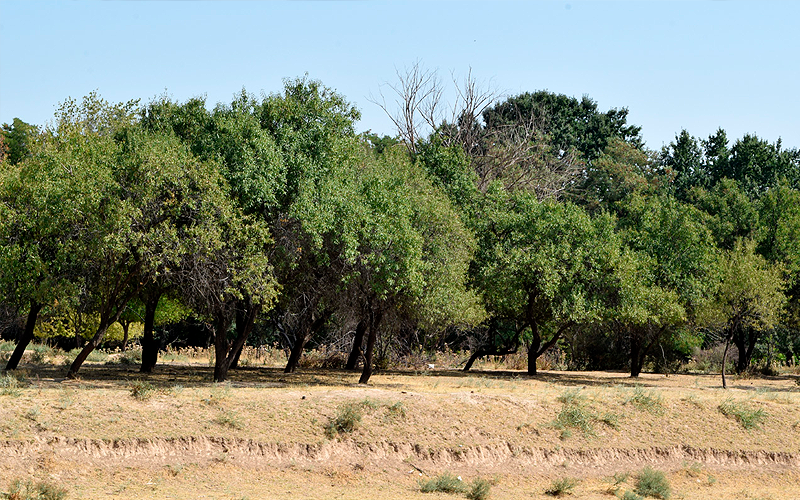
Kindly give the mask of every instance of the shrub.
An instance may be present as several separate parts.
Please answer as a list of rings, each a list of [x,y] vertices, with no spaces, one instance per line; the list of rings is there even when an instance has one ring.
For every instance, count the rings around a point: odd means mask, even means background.
[[[420,481],[420,490],[424,493],[438,492],[453,493],[461,493],[465,491],[465,486],[460,477],[457,477],[449,472],[445,472],[427,481]]]
[[[559,496],[568,495],[572,494],[572,490],[577,486],[578,480],[574,478],[567,477],[558,479],[553,482],[548,490],[545,491],[546,494],[553,496]]]
[[[564,391],[557,399],[564,404],[553,424],[558,429],[562,429],[562,440],[571,436],[570,428],[575,428],[581,430],[585,436],[594,436],[594,432],[593,421],[598,418],[585,406],[585,397],[578,391]]]
[[[350,433],[357,429],[361,421],[363,414],[363,403],[349,403],[340,407],[335,417],[329,420],[325,427],[325,433],[328,438],[332,438],[341,433]]]
[[[748,430],[753,429],[759,429],[766,418],[767,414],[761,409],[755,409],[749,408],[741,402],[736,402],[729,398],[718,406],[720,412],[727,417],[732,418],[740,422],[743,427]]]
[[[491,488],[492,482],[488,480],[481,478],[476,478],[471,484],[467,492],[466,493],[466,497],[470,500],[485,500],[489,497],[489,493]]]
[[[61,500],[66,499],[67,491],[53,484],[46,482],[39,482],[34,484],[32,481],[23,481],[18,479],[11,482],[9,492],[2,496],[9,500]]]
[[[671,494],[671,489],[664,473],[653,469],[649,467],[645,467],[638,475],[636,481],[635,491],[638,495],[651,497],[666,500],[670,498]]]
[[[628,490],[621,496],[622,500],[644,500],[644,497],[641,496],[632,491]]]
[[[131,397],[140,401],[145,401],[149,399],[153,396],[157,389],[149,382],[140,380],[136,380],[131,383],[130,387],[130,391]]]
[[[633,395],[625,403],[630,403],[639,408],[654,414],[661,414],[663,411],[663,399],[661,395],[652,390],[648,391],[639,386],[634,387]]]
[[[12,374],[7,373],[0,378],[0,395],[19,396],[21,393],[21,384],[19,380]]]

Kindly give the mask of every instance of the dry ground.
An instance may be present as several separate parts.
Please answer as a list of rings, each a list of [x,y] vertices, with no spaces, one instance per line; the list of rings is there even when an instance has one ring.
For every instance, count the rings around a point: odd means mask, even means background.
[[[636,381],[619,372],[544,372],[533,379],[514,371],[483,371],[467,374],[456,371],[386,372],[374,375],[369,386],[356,385],[357,375],[343,371],[306,369],[290,376],[270,367],[246,367],[232,374],[229,384],[212,385],[208,364],[167,363],[145,379],[132,366],[86,364],[79,380],[65,380],[63,367],[25,365],[18,375],[25,376],[19,389],[0,389],[0,493],[15,478],[53,481],[70,491],[68,498],[281,499],[343,498],[348,499],[465,498],[461,495],[420,493],[418,481],[449,471],[468,481],[478,477],[492,480],[491,499],[544,498],[553,481],[566,477],[579,480],[570,498],[611,500],[634,487],[636,473],[646,466],[666,472],[676,498],[756,500],[800,499],[800,389],[795,376],[734,379],[726,392],[719,388],[719,376],[644,374]],[[364,414],[356,430],[329,437],[324,429],[350,403]],[[760,413],[750,430],[732,414],[730,408]],[[615,486],[612,478],[627,475],[630,479]]]

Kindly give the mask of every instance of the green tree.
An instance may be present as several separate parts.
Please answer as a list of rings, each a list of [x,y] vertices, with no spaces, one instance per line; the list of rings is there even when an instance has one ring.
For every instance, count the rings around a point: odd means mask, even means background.
[[[642,295],[643,312],[625,313],[616,320],[630,338],[631,354],[631,376],[638,376],[648,352],[669,330],[687,320],[690,324],[717,285],[716,248],[710,232],[703,222],[703,216],[700,211],[673,198],[661,196],[648,198],[633,196],[625,206],[626,213],[619,219],[625,243],[633,252],[631,262],[622,273],[624,287],[632,287],[627,292],[633,297]],[[633,308],[637,299],[631,299],[630,306],[620,299],[621,307]]]
[[[726,387],[725,366],[729,346],[732,341],[740,351],[736,369],[738,374],[747,369],[756,343],[764,331],[774,327],[779,319],[785,302],[783,291],[784,284],[782,279],[780,267],[771,265],[762,257],[755,253],[755,242],[743,240],[738,242],[732,250],[726,251],[721,261],[721,284],[705,312],[705,320],[707,324],[721,329],[725,339],[722,374],[723,387]]]
[[[484,239],[477,277],[489,314],[513,321],[518,335],[528,330],[528,373],[536,374],[536,359],[559,340],[564,330],[580,322],[599,321],[604,315],[608,278],[611,274],[619,247],[619,241],[614,232],[614,220],[605,215],[592,219],[583,209],[571,204],[538,201],[529,193],[510,194],[501,190],[491,195],[486,216],[487,228],[481,234]],[[547,327],[552,332],[549,339],[543,338]]]
[[[26,123],[18,118],[14,118],[11,125],[4,123],[0,129],[0,162],[6,161],[11,165],[15,165],[31,155],[31,152],[34,147],[39,135],[39,127]]]

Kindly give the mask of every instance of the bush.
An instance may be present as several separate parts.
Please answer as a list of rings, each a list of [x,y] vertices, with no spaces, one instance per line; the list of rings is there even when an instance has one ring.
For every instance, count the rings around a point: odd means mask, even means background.
[[[130,388],[130,393],[133,398],[141,401],[145,401],[149,399],[153,396],[157,389],[149,382],[140,380],[136,380],[131,383]]]
[[[453,493],[461,493],[466,490],[465,486],[460,477],[458,477],[448,472],[446,472],[427,481],[420,482],[420,490],[424,493],[438,492]]]
[[[470,500],[485,500],[488,498],[491,486],[491,481],[481,478],[477,478],[472,482],[468,492],[467,490],[466,497]]]
[[[2,496],[9,500],[62,500],[66,498],[67,492],[66,490],[47,482],[39,482],[34,484],[32,481],[23,481],[18,479],[11,482],[9,492]]]
[[[12,374],[7,373],[0,378],[0,395],[19,396],[21,393],[21,384],[19,380]]]
[[[341,433],[350,433],[357,429],[361,421],[363,414],[364,403],[349,403],[340,407],[335,417],[329,420],[325,427],[325,433],[328,438],[332,438]]]
[[[767,414],[761,409],[753,409],[749,408],[740,402],[734,402],[730,397],[718,406],[720,412],[727,417],[732,418],[740,422],[743,427],[748,430],[755,429],[759,429],[766,418]]]
[[[648,466],[639,473],[636,482],[635,491],[638,495],[651,497],[666,500],[670,498],[671,494],[671,489],[664,473],[653,469]]]
[[[661,414],[664,408],[663,403],[663,399],[661,395],[652,390],[648,391],[639,386],[635,386],[633,395],[625,403],[631,403],[635,406],[653,414]]]
[[[553,482],[548,490],[545,491],[546,494],[553,496],[559,496],[568,495],[572,494],[572,490],[577,486],[578,480],[574,478],[566,477],[553,481]]]

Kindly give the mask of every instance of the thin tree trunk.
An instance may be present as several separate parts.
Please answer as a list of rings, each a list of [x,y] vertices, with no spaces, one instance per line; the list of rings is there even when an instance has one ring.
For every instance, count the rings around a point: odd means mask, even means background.
[[[304,348],[309,339],[323,327],[325,323],[330,317],[333,312],[326,310],[314,320],[309,327],[305,329],[301,335],[297,339],[294,346],[292,348],[289,359],[285,368],[284,373],[293,373],[299,365],[299,361],[302,356]]]
[[[214,378],[214,382],[223,382],[227,377],[227,373],[231,366],[236,355],[240,352],[249,336],[252,331],[255,319],[260,311],[260,305],[254,305],[250,304],[245,313],[240,316],[240,323],[237,323],[237,336],[232,344],[228,343],[225,333],[230,323],[223,324],[218,321],[218,330],[221,329],[222,335],[221,335],[225,342],[215,341],[215,349],[216,354]],[[216,335],[220,336],[218,331]]]
[[[530,325],[532,333],[532,339],[530,344],[528,347],[528,360],[527,373],[530,375],[536,375],[537,371],[536,362],[541,344],[541,339],[536,322],[531,322]]]
[[[350,353],[345,368],[348,370],[355,370],[362,351],[361,351],[364,341],[364,335],[367,329],[367,322],[362,319],[359,322],[356,328],[355,335]]]
[[[215,325],[215,330],[214,334],[215,344],[215,364],[213,378],[214,382],[222,382],[226,379],[228,367],[226,363],[226,358],[228,353],[229,345],[227,338],[227,330],[230,325],[230,321],[224,313],[217,314]]]
[[[377,313],[370,312],[370,324],[368,338],[365,353],[365,358],[363,370],[359,382],[361,384],[366,384],[371,376],[373,372],[372,362],[375,343],[376,343],[378,328],[379,328],[383,313],[381,311]]]
[[[631,336],[631,343],[630,366],[630,377],[635,378],[640,375],[642,366],[640,361],[641,357],[641,340],[634,332]]]
[[[122,322],[123,332],[123,340],[122,347],[121,349],[123,353],[126,352],[129,335],[129,330],[130,322],[125,320],[123,324]]]
[[[17,368],[26,348],[33,339],[35,325],[38,315],[42,308],[42,304],[32,303],[27,317],[24,331],[6,365],[5,370],[13,370]]]
[[[113,319],[101,317],[101,321],[97,331],[93,337],[84,347],[73,362],[67,374],[67,378],[73,379],[77,377],[78,372],[83,363],[91,352],[97,348],[101,342],[109,326],[116,321],[121,313],[121,310]]]
[[[145,303],[145,311],[142,344],[142,361],[140,369],[140,373],[151,373],[157,362],[160,343],[154,338],[154,319],[161,293],[154,293],[149,296]]]
[[[721,372],[723,389],[727,389],[726,374],[726,368],[727,356],[730,344],[730,336],[726,337],[726,342],[723,354]]]

